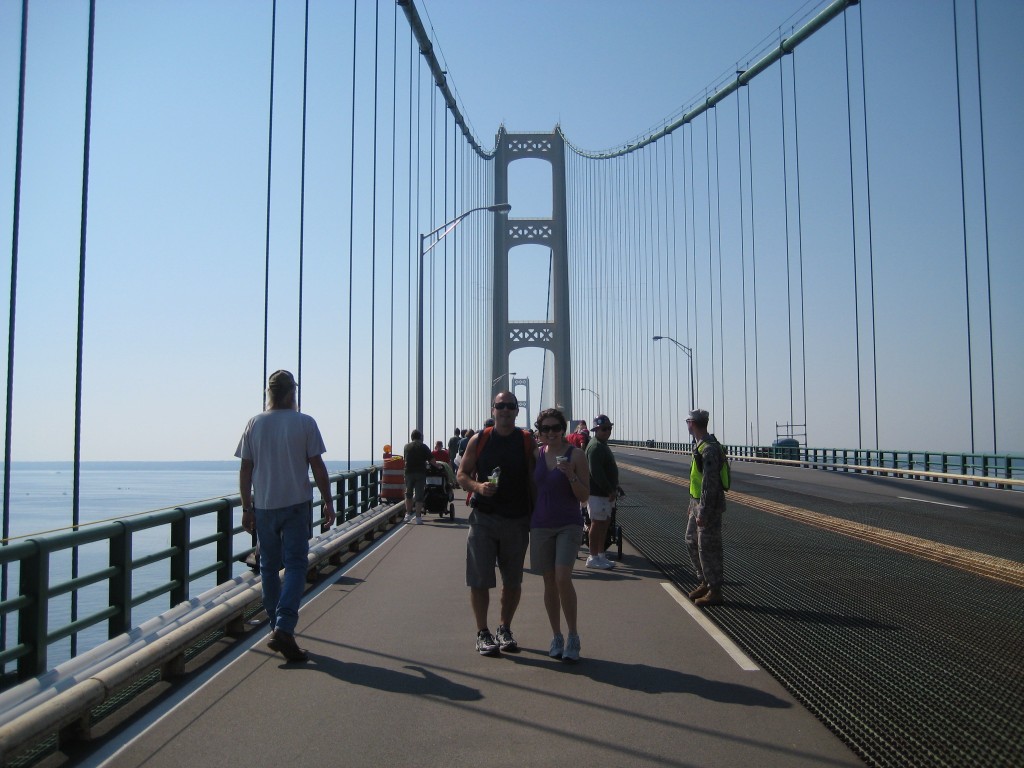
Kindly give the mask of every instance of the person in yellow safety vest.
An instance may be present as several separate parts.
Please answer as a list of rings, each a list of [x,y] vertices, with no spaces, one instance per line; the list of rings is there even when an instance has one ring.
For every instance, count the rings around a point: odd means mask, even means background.
[[[695,441],[690,476],[690,497],[685,540],[693,567],[699,579],[699,585],[687,595],[698,606],[722,605],[723,564],[721,531],[722,517],[726,506],[721,471],[724,460],[723,449],[714,435],[708,432],[709,413],[705,410],[697,409],[689,412],[686,424]]]

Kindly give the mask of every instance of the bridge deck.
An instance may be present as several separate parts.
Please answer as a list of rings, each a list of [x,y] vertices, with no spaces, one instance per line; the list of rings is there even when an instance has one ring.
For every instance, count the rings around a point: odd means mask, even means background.
[[[587,571],[580,559],[576,573],[583,661],[570,666],[547,658],[548,630],[539,576],[528,573],[514,628],[523,651],[498,658],[480,657],[473,648],[474,628],[464,584],[465,508],[459,506],[454,524],[431,516],[425,525],[400,528],[303,606],[298,633],[312,660],[306,665],[287,664],[260,641],[113,755],[112,766],[178,767],[197,763],[225,766],[280,765],[342,760],[346,765],[532,766],[563,759],[573,765],[740,765],[781,766],[862,765],[857,757],[763,670],[744,670],[679,603],[661,573],[627,544],[622,562],[611,572]],[[496,616],[496,593],[490,611]]]

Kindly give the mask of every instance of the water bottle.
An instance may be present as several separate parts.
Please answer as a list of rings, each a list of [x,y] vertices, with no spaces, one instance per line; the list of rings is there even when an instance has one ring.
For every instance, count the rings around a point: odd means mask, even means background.
[[[496,487],[498,486],[500,477],[500,467],[496,466],[491,473],[487,481],[492,485]]]

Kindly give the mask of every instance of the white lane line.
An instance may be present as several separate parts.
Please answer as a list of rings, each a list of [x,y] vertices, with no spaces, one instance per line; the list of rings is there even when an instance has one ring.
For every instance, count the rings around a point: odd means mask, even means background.
[[[675,601],[700,625],[711,638],[715,640],[736,663],[743,671],[759,671],[759,667],[730,639],[713,623],[705,616],[702,610],[693,605],[687,597],[681,593],[675,585],[667,582],[661,582],[662,586]]]
[[[967,509],[970,507],[967,506],[949,503],[946,503],[910,497],[904,497],[900,496],[899,499],[944,506],[962,509]]]
[[[777,476],[759,473],[753,473],[757,476],[774,479],[783,479],[779,476]]]

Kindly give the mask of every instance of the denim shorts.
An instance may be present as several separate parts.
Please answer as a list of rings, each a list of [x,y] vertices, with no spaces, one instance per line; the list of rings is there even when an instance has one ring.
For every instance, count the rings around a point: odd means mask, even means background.
[[[409,472],[405,476],[405,499],[413,498],[416,502],[422,502],[424,497],[426,480],[426,473]]]
[[[531,532],[531,570],[541,573],[553,570],[556,565],[570,567],[575,563],[581,546],[583,529],[581,525],[574,524],[556,528],[534,528]]]
[[[529,517],[509,518],[492,513],[485,513],[473,508],[469,517],[470,528],[467,541],[466,578],[467,586],[474,589],[488,589],[496,587],[495,562],[501,572],[503,586],[512,588],[519,587],[522,582],[524,561],[530,538]]]

